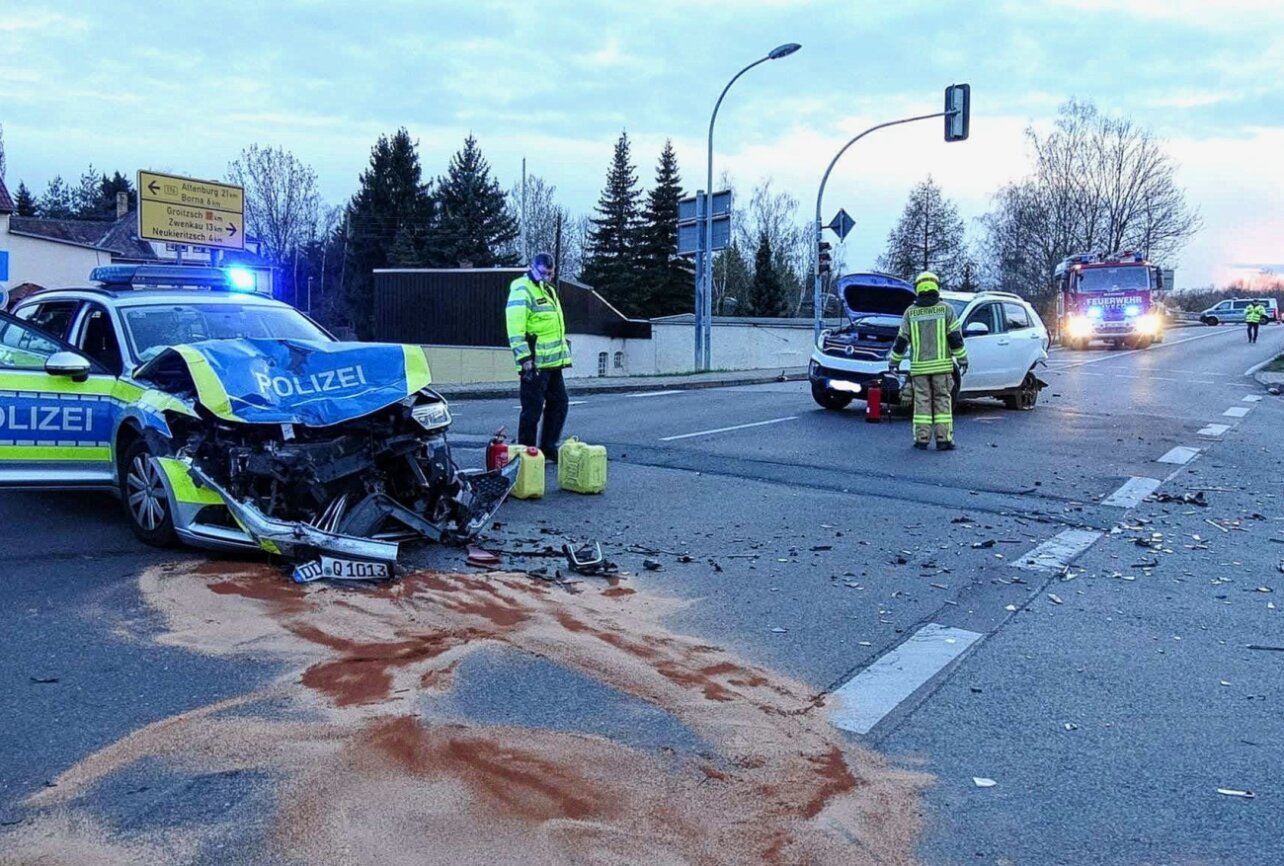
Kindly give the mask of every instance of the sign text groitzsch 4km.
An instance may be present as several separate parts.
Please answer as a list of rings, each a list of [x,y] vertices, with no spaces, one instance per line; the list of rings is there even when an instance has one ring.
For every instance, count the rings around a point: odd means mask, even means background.
[[[169,243],[227,249],[244,249],[244,192],[242,187],[146,171],[138,171],[139,213],[139,239]]]

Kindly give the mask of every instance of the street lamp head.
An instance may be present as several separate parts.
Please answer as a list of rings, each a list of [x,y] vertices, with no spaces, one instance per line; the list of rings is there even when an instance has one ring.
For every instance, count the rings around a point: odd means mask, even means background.
[[[778,46],[768,54],[768,59],[773,60],[785,57],[795,52],[801,48],[801,45],[796,43],[789,43]]]

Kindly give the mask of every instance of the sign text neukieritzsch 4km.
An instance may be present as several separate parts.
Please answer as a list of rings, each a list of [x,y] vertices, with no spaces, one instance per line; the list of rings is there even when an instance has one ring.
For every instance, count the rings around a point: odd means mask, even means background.
[[[140,170],[138,174],[139,212],[139,239],[227,249],[244,249],[244,191],[241,187],[219,183]]]

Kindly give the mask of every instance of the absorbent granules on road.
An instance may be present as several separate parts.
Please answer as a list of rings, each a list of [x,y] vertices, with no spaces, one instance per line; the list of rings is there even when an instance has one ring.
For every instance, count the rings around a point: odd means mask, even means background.
[[[919,829],[918,793],[928,780],[851,745],[827,720],[822,702],[810,689],[662,625],[684,602],[643,592],[624,594],[611,587],[574,593],[518,575],[417,573],[366,591],[285,583],[267,566],[218,563],[153,568],[139,578],[143,596],[167,623],[158,641],[205,654],[280,660],[286,673],[264,690],[153,723],[78,763],[27,802],[39,815],[11,837],[7,863],[61,862],[74,850],[78,862],[190,862],[212,835],[236,828],[173,827],[124,838],[107,830],[76,798],[113,773],[146,759],[186,773],[253,770],[277,780],[268,841],[278,858],[310,864],[738,864],[909,864]],[[689,754],[643,750],[592,734],[435,720],[416,705],[425,695],[452,689],[456,667],[467,654],[500,645],[562,665],[669,712],[712,750]]]

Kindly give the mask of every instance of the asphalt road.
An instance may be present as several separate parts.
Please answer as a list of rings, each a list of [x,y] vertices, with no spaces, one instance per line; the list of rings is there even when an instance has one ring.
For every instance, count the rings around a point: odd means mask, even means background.
[[[662,628],[724,651],[828,699],[813,714],[833,713],[836,735],[932,777],[917,806],[923,820],[916,851],[923,863],[1270,864],[1284,862],[1284,843],[1274,831],[1282,797],[1282,652],[1252,646],[1280,646],[1284,543],[1278,435],[1284,408],[1244,372],[1284,349],[1284,327],[1267,327],[1256,347],[1245,344],[1241,328],[1179,330],[1148,351],[1053,352],[1040,405],[1032,412],[1010,412],[994,401],[969,401],[958,415],[956,453],[913,452],[906,420],[866,425],[857,405],[837,413],[815,407],[804,381],[686,392],[574,396],[567,433],[611,449],[610,488],[602,497],[552,491],[542,500],[507,503],[486,540],[510,569],[559,568],[559,559],[526,554],[564,539],[599,541],[641,599],[663,599]],[[148,567],[191,568],[207,561],[202,553],[153,551],[136,544],[107,496],[0,494],[5,596],[0,615],[0,820],[20,854],[0,862],[34,862],[29,841],[66,813],[93,830],[58,836],[65,856],[69,837],[148,845],[164,862],[295,862],[275,842],[281,766],[240,762],[235,770],[142,757],[121,765],[55,808],[35,796],[72,784],[63,774],[140,728],[297,678],[261,636],[234,649],[195,651],[139,584]],[[701,755],[719,750],[681,708],[558,650],[493,636],[452,670],[454,688],[417,698],[418,713],[444,724],[586,733],[650,753]],[[454,434],[459,462],[476,465],[491,431],[516,422],[515,399],[456,402]],[[428,547],[408,554],[411,567],[462,570],[461,551]],[[1206,504],[1141,501],[1150,493],[1204,496]],[[268,699],[255,712],[294,714]],[[1253,791],[1252,799],[1217,792]]]

